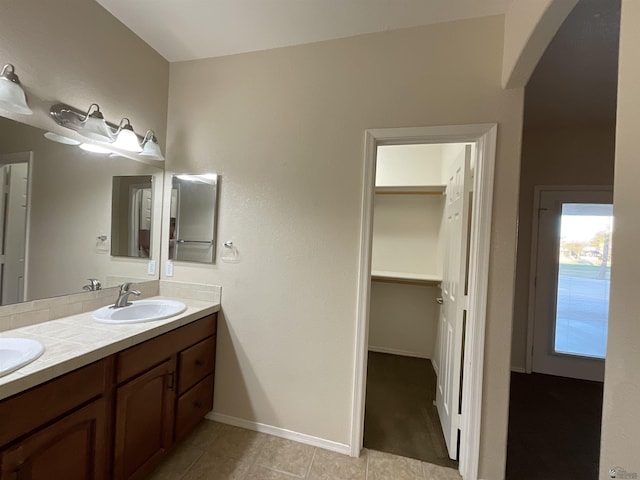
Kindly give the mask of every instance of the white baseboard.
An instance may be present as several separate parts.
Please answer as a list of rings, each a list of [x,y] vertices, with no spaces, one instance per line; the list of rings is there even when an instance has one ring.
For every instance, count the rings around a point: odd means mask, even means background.
[[[368,350],[374,352],[392,354],[420,358],[429,359],[431,358],[427,355],[420,353],[402,350],[388,348],[384,347],[370,346],[369,345]]]
[[[512,372],[521,373],[527,373],[525,368],[524,367],[520,367],[512,366],[511,369]]]
[[[215,412],[209,412],[206,416],[206,418],[217,422],[234,426],[271,435],[309,445],[347,455],[351,455],[351,447],[348,445],[317,437],[277,427],[222,414]]]

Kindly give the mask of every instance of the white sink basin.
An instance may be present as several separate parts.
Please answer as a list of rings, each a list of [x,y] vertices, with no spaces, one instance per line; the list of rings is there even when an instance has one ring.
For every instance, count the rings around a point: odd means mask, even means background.
[[[37,359],[44,351],[44,346],[39,342],[35,340],[23,338],[0,338],[0,376],[6,375],[24,366]]]
[[[139,300],[134,302],[129,306],[118,308],[113,308],[110,306],[103,307],[93,312],[92,316],[94,320],[104,323],[121,324],[139,323],[165,319],[181,313],[185,311],[187,307],[183,302],[173,300],[161,299],[150,299],[148,300]]]

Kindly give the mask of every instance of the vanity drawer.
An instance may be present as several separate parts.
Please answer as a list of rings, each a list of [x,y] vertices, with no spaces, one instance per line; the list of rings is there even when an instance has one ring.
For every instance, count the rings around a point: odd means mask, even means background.
[[[53,419],[74,409],[91,399],[103,395],[107,388],[111,362],[105,359],[86,366],[14,396],[0,402],[0,446],[9,442],[45,424]]]
[[[216,337],[214,336],[206,339],[179,353],[179,360],[178,367],[179,371],[178,378],[178,394],[181,394],[194,385],[208,374],[213,372],[215,363],[215,359]]]
[[[190,433],[193,429],[208,412],[212,410],[213,402],[214,375],[209,375],[207,377],[184,394],[178,398],[176,410],[175,439],[177,442]]]
[[[118,384],[140,374],[174,355],[178,352],[195,344],[205,338],[215,334],[217,326],[217,314],[214,313],[201,319],[130,348],[117,355],[116,379]]]

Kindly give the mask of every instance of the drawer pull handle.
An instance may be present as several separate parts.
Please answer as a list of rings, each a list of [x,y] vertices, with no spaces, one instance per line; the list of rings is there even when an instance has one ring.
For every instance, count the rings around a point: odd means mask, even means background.
[[[198,409],[201,409],[202,407],[202,403],[199,401],[195,401],[194,403],[194,407]]]
[[[204,365],[204,361],[200,359],[198,359],[195,361],[195,365],[200,367]]]

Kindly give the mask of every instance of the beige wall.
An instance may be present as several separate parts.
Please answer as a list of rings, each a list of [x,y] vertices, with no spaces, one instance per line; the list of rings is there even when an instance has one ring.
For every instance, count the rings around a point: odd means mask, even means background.
[[[0,63],[13,63],[26,91],[34,113],[33,117],[11,116],[46,129],[52,129],[55,125],[48,116],[48,110],[52,103],[63,102],[81,109],[87,108],[92,103],[98,103],[107,120],[117,123],[123,116],[127,116],[138,133],[151,129],[155,131],[161,144],[165,141],[169,63],[93,0],[70,0],[58,1],[38,0],[0,1]]]
[[[526,106],[529,101],[535,102],[537,97],[528,95],[525,104],[525,125],[522,142],[522,156],[519,207],[516,284],[514,310],[512,351],[512,367],[516,370],[524,370],[526,358],[531,247],[534,195],[534,185],[612,185],[615,135],[615,125],[594,127],[567,126],[563,128],[558,126],[548,129],[526,127]]]
[[[366,128],[440,125],[499,122],[492,234],[481,466],[481,477],[495,479],[503,476],[506,442],[516,206],[523,90],[503,91],[500,86],[503,39],[503,16],[478,19],[388,32],[288,48],[171,65],[168,149],[169,170],[191,172],[216,171],[222,175],[218,241],[233,240],[240,254],[241,263],[206,266],[175,264],[175,279],[223,285],[224,320],[220,330],[215,408],[219,413],[265,423],[344,444],[349,444],[354,376],[356,304],[364,156],[364,132]]]
[[[443,195],[376,195],[374,199],[374,220],[372,246],[372,261],[371,270],[382,271],[441,275],[443,263],[440,246],[440,234],[445,201]]]
[[[640,82],[640,58],[636,49],[640,42],[640,3],[635,0],[622,0],[622,8],[619,64],[614,191],[614,208],[615,222],[613,240],[616,249],[615,257],[625,261],[616,262],[612,268],[607,357],[605,375],[600,468],[600,478],[609,478],[608,469],[618,466],[640,475],[640,457],[638,453],[638,433],[640,429],[640,412],[637,407],[640,396],[640,331],[637,304],[640,287],[640,258],[637,253],[640,234],[640,222],[638,218],[640,165],[637,158],[640,147],[640,137],[638,131],[640,124],[640,94],[637,89]]]
[[[442,144],[424,144],[422,145],[397,145],[379,146],[377,150],[376,163],[376,173],[375,186],[442,185]]]
[[[371,286],[370,301],[369,340],[369,349],[372,351],[425,358],[434,359],[439,313],[439,307],[435,300],[441,293],[439,287],[388,283],[374,281]]]

